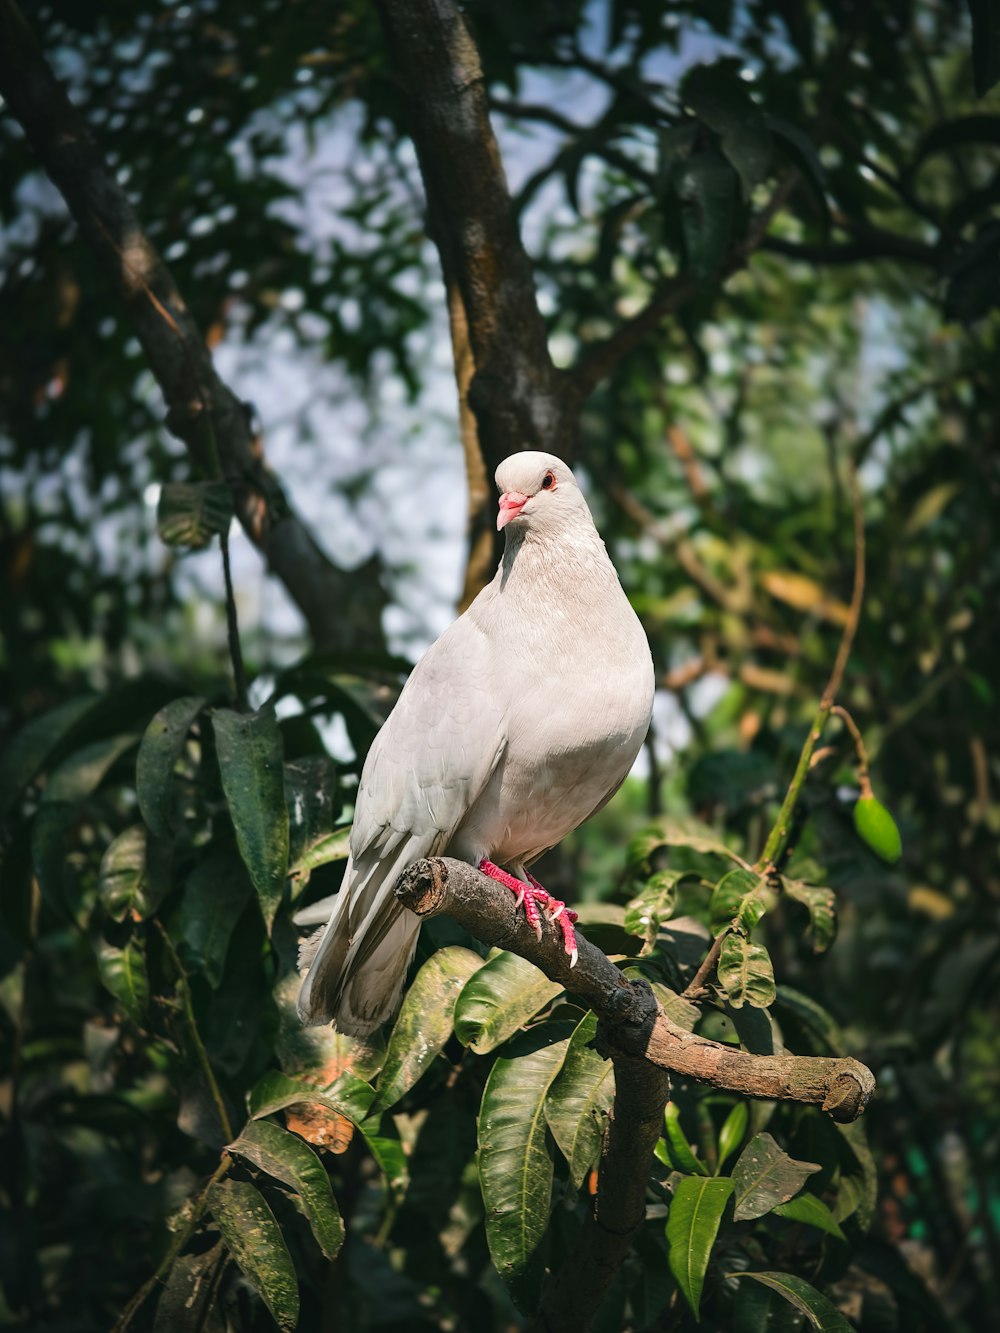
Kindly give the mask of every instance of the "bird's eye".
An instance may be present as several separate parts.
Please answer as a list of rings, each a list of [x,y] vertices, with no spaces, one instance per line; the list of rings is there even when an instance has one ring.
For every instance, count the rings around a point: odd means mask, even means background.
[[[544,476],[541,483],[542,489],[551,489],[555,484],[555,475],[549,470]]]

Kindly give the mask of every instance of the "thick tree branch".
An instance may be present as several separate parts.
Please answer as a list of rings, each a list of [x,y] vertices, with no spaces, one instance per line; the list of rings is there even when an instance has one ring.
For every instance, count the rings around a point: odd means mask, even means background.
[[[331,563],[290,507],[275,476],[267,466],[246,407],[218,377],[206,345],[170,273],[143,230],[128,197],[55,76],[13,0],[0,0],[0,92],[20,123],[39,160],[63,196],[84,237],[126,307],[167,406],[167,425],[187,446],[198,469],[211,475],[210,457],[216,450],[225,479],[233,484],[237,513],[244,528],[302,611],[318,648],[383,647],[379,615],[385,601],[374,562],[359,571],[344,572]]]
[[[697,1036],[673,1023],[658,1007],[654,1013],[646,1009],[648,990],[628,980],[606,956],[577,932],[579,962],[572,969],[557,932],[546,932],[539,941],[507,890],[465,863],[446,857],[417,862],[402,875],[395,888],[399,901],[422,918],[447,913],[484,943],[508,949],[529,960],[588,1006],[601,1018],[610,1046],[666,1071],[678,1073],[745,1096],[820,1105],[835,1119],[846,1122],[860,1117],[874,1089],[874,1078],[865,1066],[850,1058],[755,1055]]]

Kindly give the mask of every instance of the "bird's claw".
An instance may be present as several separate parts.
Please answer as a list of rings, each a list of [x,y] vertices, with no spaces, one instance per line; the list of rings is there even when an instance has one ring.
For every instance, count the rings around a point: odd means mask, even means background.
[[[560,930],[565,951],[569,957],[571,969],[577,965],[578,951],[575,932],[573,926],[579,916],[562,901],[553,898],[533,876],[528,873],[529,886],[484,857],[478,866],[479,870],[511,890],[516,896],[515,911],[523,905],[526,920],[541,943],[542,937],[542,927],[539,906],[545,909],[551,920]]]

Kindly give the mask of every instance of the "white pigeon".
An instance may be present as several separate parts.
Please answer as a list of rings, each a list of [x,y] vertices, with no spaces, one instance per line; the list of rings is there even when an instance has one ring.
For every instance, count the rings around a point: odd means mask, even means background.
[[[537,931],[540,903],[562,931],[566,948],[575,962],[574,915],[548,896],[526,868],[609,801],[628,773],[649,729],[654,686],[653,665],[644,632],[623,591],[571,469],[554,455],[529,450],[509,456],[495,472],[500,494],[497,527],[505,529],[505,552],[495,577],[419,661],[375,741],[363,766],[343,883],[337,895],[298,914],[299,925],[317,924],[334,904],[325,929],[304,941],[300,965],[308,968],[298,996],[298,1013],[305,1024],[333,1023],[344,1034],[367,1035],[394,1013],[415,948],[421,920],[399,904],[392,889],[405,868],[424,857],[447,855],[467,861],[514,890]]]

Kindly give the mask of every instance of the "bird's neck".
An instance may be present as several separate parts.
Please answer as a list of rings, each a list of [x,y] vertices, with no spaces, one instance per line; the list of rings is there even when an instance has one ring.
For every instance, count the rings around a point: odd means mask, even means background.
[[[537,606],[540,602],[566,604],[592,596],[598,587],[605,585],[619,587],[616,573],[607,554],[604,544],[592,522],[578,522],[570,527],[538,534],[526,529],[520,531],[508,529],[504,552],[496,580],[496,592],[507,604],[516,604],[526,600]]]

